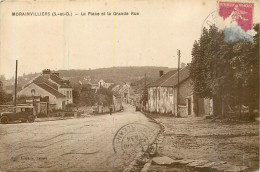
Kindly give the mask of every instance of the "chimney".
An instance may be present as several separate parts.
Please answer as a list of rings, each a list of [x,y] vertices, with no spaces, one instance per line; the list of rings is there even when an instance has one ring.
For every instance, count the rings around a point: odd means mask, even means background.
[[[51,74],[51,73],[50,69],[45,69],[41,72],[44,74]]]
[[[164,75],[164,71],[162,70],[159,71],[159,76],[162,77],[160,76]]]

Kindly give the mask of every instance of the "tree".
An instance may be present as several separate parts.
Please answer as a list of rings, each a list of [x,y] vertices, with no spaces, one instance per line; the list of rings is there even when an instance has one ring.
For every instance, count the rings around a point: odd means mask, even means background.
[[[195,41],[192,51],[192,59],[190,71],[191,78],[193,82],[193,89],[194,93],[203,98],[213,98],[214,114],[220,114],[224,115],[227,114],[227,109],[228,105],[234,103],[248,105],[252,109],[257,107],[259,100],[259,77],[258,73],[259,69],[259,25],[255,25],[255,30],[257,30],[257,34],[255,35],[253,43],[246,40],[242,40],[234,42],[225,42],[223,32],[218,30],[216,26],[211,26],[209,30],[204,29],[201,37],[199,41]]]
[[[81,91],[79,99],[80,101],[80,105],[92,106],[96,104],[97,102],[97,98],[96,94],[94,90],[89,90],[91,91]]]
[[[97,91],[98,101],[98,103],[103,105],[105,106],[109,106],[113,104],[113,95],[112,91],[106,88],[102,87]]]
[[[4,90],[2,86],[2,81],[0,81],[0,105],[5,104],[12,101],[12,95],[11,94],[7,94]]]
[[[209,30],[204,28],[202,35],[199,41],[195,41],[192,51],[192,60],[190,68],[190,75],[193,82],[193,90],[195,94],[199,97],[206,98],[213,98],[214,113],[217,114],[219,113],[218,110],[221,109],[221,89],[218,89],[218,87],[224,78],[220,77],[222,72],[219,69],[224,58],[220,59],[220,49],[225,45],[224,41],[224,37],[223,33],[219,32],[215,26],[211,26]]]
[[[102,87],[96,91],[96,90],[91,89],[91,85],[87,84],[86,85],[82,85],[84,86],[79,90],[74,90],[73,93],[74,102],[79,106],[93,106],[99,104],[99,105],[108,106],[112,104],[113,104],[113,94],[111,90]]]

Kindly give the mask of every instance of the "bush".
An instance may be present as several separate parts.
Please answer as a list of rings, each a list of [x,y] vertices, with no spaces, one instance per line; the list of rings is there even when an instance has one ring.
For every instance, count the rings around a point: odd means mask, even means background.
[[[112,91],[106,88],[101,87],[96,93],[95,90],[91,90],[87,89],[87,90],[82,89],[80,94],[78,98],[77,96],[77,99],[74,99],[74,104],[75,102],[77,106],[93,106],[99,104],[99,105],[108,106],[112,104],[113,102],[113,95]]]

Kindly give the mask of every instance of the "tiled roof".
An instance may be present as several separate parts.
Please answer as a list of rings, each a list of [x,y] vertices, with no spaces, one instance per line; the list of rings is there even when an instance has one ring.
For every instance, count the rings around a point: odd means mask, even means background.
[[[173,87],[177,85],[178,85],[178,74],[177,70],[173,70],[175,71],[170,71],[151,84],[147,87]],[[180,82],[181,82],[185,80],[190,76],[189,69],[190,68],[189,65],[185,67],[181,69],[180,68],[179,81]]]
[[[68,81],[62,79],[56,75],[55,74],[51,74],[50,77],[50,79],[60,85],[61,85],[61,88],[71,88],[70,84],[69,86],[69,81]]]
[[[174,75],[177,71],[178,70],[173,70],[171,71],[170,71],[163,75],[158,79],[147,86],[148,87],[158,87],[159,86],[163,83],[170,77]]]
[[[50,86],[57,90],[58,89],[57,85],[53,83],[48,80],[50,78],[49,75],[41,75],[39,76],[35,78],[33,78],[35,79],[27,83],[24,87],[25,88],[28,86],[32,83],[38,84],[45,83]]]
[[[45,83],[34,83],[43,89],[50,93],[56,97],[64,97],[66,96],[62,94],[56,90]]]
[[[173,87],[178,85],[178,73],[176,72],[177,73],[168,78],[165,82],[160,85],[163,87]],[[190,66],[189,65],[185,67],[181,69],[180,68],[179,81],[180,83],[187,79],[188,77],[189,79],[190,73],[189,68],[190,70]]]
[[[24,88],[25,88],[33,82],[33,83],[40,84],[44,83],[52,87],[57,90],[58,90],[58,86],[55,84],[49,81],[49,79],[50,79],[56,83],[62,86],[60,87],[63,88],[73,88],[69,85],[69,81],[65,80],[64,80],[60,78],[56,75],[55,74],[52,74],[48,75],[41,75],[35,78],[24,86]]]
[[[108,89],[112,90],[113,89],[118,85],[115,84],[113,84],[109,86]]]

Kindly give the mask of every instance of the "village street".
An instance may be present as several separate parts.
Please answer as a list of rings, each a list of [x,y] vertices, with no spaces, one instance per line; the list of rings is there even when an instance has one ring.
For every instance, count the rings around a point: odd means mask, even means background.
[[[133,123],[137,125],[144,126],[148,133],[152,134],[154,140],[159,130],[159,126],[151,121],[140,112],[136,112],[133,107],[126,105],[124,111],[109,115],[110,114],[89,117],[55,121],[51,121],[28,123],[20,123],[0,125],[0,170],[31,171],[41,171],[45,170],[52,171],[56,170],[61,171],[67,170],[70,171],[78,171],[82,170],[95,171],[116,171],[124,169],[132,156],[131,152],[122,158],[120,152],[125,143],[117,143],[113,144],[113,140],[125,142],[128,139],[114,138],[119,129],[125,125]],[[141,136],[135,133],[142,133],[143,130],[134,132],[129,130],[131,133],[129,138],[137,137]],[[122,134],[127,135],[126,131],[130,128],[126,128]],[[135,143],[130,141],[131,142],[130,147]],[[127,149],[124,149],[125,152],[129,153]],[[127,146],[123,148],[128,148]],[[114,152],[115,149],[117,153]],[[127,155],[129,155],[129,160]]]

